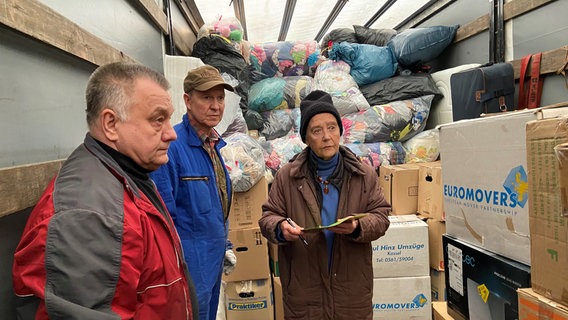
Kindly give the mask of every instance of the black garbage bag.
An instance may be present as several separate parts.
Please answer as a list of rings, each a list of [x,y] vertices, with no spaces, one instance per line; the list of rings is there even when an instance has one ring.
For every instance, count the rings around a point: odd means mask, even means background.
[[[443,96],[436,84],[429,74],[419,73],[420,74],[405,75],[407,76],[401,75],[381,80],[377,82],[359,87],[364,96],[371,106],[376,105],[384,104],[395,101],[405,100],[427,95],[434,95],[439,97]]]
[[[389,40],[397,34],[397,31],[393,29],[374,29],[358,25],[354,25],[353,27],[355,31],[355,35],[358,43],[365,44],[371,44],[379,46],[386,46]]]
[[[321,42],[321,48],[324,49],[329,47],[330,43],[348,42],[353,43],[358,43],[354,29],[348,28],[338,28],[331,31],[324,36]],[[328,56],[328,50],[322,50],[322,54],[326,57]]]

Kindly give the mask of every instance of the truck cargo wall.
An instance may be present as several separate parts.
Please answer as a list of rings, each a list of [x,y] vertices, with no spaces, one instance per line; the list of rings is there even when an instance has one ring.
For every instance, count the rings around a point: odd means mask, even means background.
[[[541,105],[545,106],[568,101],[568,91],[564,77],[555,72],[566,63],[568,47],[568,23],[564,16],[568,9],[568,1],[560,0],[513,0],[505,2],[504,9],[505,61],[513,63],[517,80],[519,76],[520,60],[523,56],[540,52],[549,53],[542,56],[541,74],[545,77]],[[484,64],[490,62],[490,50],[489,15],[492,9],[489,1],[464,0],[452,1],[442,10],[420,22],[416,27],[422,27],[438,25],[460,25],[454,43],[440,56],[430,64],[433,72],[465,64],[476,63]]]
[[[48,182],[56,172],[61,163],[83,139],[87,131],[85,116],[85,89],[88,78],[98,65],[114,61],[136,61],[163,72],[164,39],[169,31],[160,0],[121,1],[113,0],[88,1],[38,0],[5,0],[0,7],[0,123],[0,219],[0,262],[0,314],[2,319],[16,319],[11,274],[13,254],[30,211]],[[179,25],[176,34],[180,34]]]

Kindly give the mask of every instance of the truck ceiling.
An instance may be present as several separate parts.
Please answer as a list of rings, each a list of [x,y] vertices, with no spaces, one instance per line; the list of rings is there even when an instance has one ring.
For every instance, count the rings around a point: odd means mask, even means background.
[[[263,42],[291,40],[315,40],[319,41],[330,31],[337,28],[352,28],[353,24],[378,29],[404,29],[414,25],[407,25],[416,17],[428,11],[439,9],[455,0],[382,0],[378,1],[358,0],[247,0],[224,0],[220,1],[202,0],[182,0],[190,8],[198,9],[192,14],[199,28],[204,24],[211,24],[220,19],[235,17],[239,20],[244,30],[244,39],[254,42]]]

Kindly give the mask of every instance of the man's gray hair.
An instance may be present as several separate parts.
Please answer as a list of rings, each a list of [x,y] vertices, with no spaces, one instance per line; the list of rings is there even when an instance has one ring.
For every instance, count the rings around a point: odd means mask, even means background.
[[[168,90],[170,86],[166,78],[161,74],[148,67],[136,63],[116,62],[100,66],[95,70],[89,79],[86,90],[86,117],[89,128],[92,128],[96,120],[104,109],[109,109],[113,110],[121,121],[127,120],[128,112],[128,108],[132,103],[132,96],[135,79],[146,78],[151,80],[161,86],[164,90]]]

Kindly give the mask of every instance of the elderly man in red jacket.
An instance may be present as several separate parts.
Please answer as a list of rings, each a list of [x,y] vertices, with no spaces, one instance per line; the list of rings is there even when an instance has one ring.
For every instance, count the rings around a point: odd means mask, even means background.
[[[176,139],[176,134],[169,121],[174,110],[168,91],[169,84],[162,75],[142,65],[126,63],[112,63],[98,68],[92,75],[87,86],[87,122],[89,129],[84,141],[68,158],[31,213],[14,257],[13,284],[17,299],[18,319],[198,319],[195,295],[185,263],[179,239],[170,216],[148,174],[168,161],[167,152],[170,142]]]

